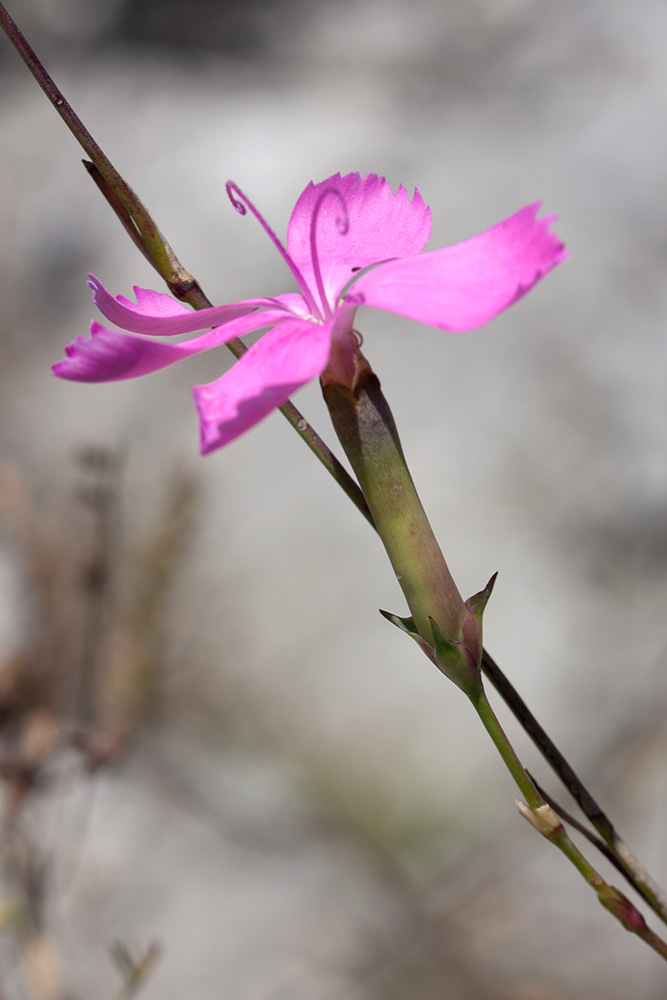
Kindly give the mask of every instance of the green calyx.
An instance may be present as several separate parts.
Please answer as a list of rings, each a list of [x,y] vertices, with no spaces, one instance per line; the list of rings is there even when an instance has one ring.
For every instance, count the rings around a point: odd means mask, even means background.
[[[352,388],[323,380],[323,393],[338,437],[353,468],[374,521],[419,632],[430,642],[429,617],[434,617],[446,634],[457,635],[468,613],[464,602],[451,575],[418,496],[403,453],[396,426],[378,380],[361,355],[358,376]]]
[[[484,589],[465,602],[460,595],[421,503],[407,465],[394,420],[377,378],[356,345],[355,375],[349,384],[341,385],[332,372],[326,372],[322,379],[323,394],[338,437],[353,468],[377,529],[409,607],[411,617],[403,618],[382,612],[386,618],[413,638],[441,671],[474,700],[482,690],[480,671],[482,652],[482,617],[495,581],[495,575]]]

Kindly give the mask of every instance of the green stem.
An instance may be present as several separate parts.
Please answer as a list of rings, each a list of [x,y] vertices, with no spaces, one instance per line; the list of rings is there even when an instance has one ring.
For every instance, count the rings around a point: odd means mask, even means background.
[[[644,868],[615,828],[612,822],[592,796],[569,763],[539,723],[519,694],[500,669],[488,652],[484,650],[482,661],[482,670],[491,681],[502,698],[579,806],[584,814],[603,839],[600,843],[589,831],[581,830],[602,852],[645,900],[662,920],[667,923],[667,901],[661,889]]]
[[[491,738],[507,768],[529,807],[533,810],[545,805],[545,801],[541,795],[520,761],[491,706],[484,692],[481,688],[471,701],[484,727]]]
[[[642,915],[620,891],[607,883],[572,840],[554,811],[546,802],[521,763],[482,690],[470,698],[474,707],[527,804],[519,803],[520,812],[546,839],[559,849],[596,893],[601,904],[630,932],[636,935],[662,958],[667,960],[667,943],[648,927]]]
[[[564,827],[546,802],[523,766],[502,727],[485,694],[482,689],[471,700],[474,708],[526,802],[528,815],[523,807],[522,812],[538,829],[542,834],[559,848],[591,886],[598,892],[605,886],[605,882],[569,837]],[[550,817],[540,822],[540,816]]]

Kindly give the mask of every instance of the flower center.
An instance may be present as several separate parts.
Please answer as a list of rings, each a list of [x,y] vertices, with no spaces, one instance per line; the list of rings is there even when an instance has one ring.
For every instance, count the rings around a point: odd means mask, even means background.
[[[320,299],[327,319],[331,318],[332,312],[331,306],[328,301],[322,276],[317,247],[317,222],[323,204],[326,198],[332,195],[338,197],[343,213],[335,218],[335,224],[338,231],[341,235],[345,235],[349,228],[349,216],[347,204],[340,190],[334,187],[327,187],[319,194],[311,215],[310,232],[310,246],[313,271]]]

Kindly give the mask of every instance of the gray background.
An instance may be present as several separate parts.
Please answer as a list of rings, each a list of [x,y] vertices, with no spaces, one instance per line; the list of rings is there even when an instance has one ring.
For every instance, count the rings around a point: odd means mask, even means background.
[[[215,303],[291,290],[290,275],[259,227],[230,208],[223,183],[234,178],[281,234],[304,184],[338,171],[376,172],[421,192],[434,214],[433,247],[471,236],[537,198],[553,213],[572,257],[520,304],[482,330],[454,336],[364,309],[357,315],[367,352],[394,410],[415,479],[460,588],[466,596],[500,573],[485,623],[487,644],[658,879],[666,880],[665,664],[667,259],[667,10],[659,0],[339,0],[330,3],[20,0],[9,6],[90,130],[149,207],[177,253]],[[78,147],[7,44],[0,46],[1,436],[3,459],[20,470],[67,531],[72,449],[91,440],[127,450],[123,504],[128,545],[146,532],[175,462],[196,474],[202,495],[191,551],[171,594],[163,645],[165,679],[160,706],[122,767],[39,805],[66,815],[56,851],[63,873],[55,929],[70,985],[78,997],[111,995],[117,979],[105,952],[116,935],[134,946],[157,938],[164,955],[143,996],[252,1000],[425,996],[528,1000],[665,996],[662,964],[606,916],[577,874],[516,816],[513,787],[461,695],[376,614],[378,606],[403,614],[402,598],[377,540],[277,413],[225,451],[200,460],[190,385],[215,378],[231,361],[223,350],[134,383],[86,387],[54,380],[49,366],[94,315],[83,276],[92,269],[114,293],[159,285],[83,172]],[[11,558],[2,569],[2,639],[10,650],[27,627]],[[316,385],[294,400],[330,443],[334,441]],[[528,764],[557,796],[557,784],[513,727]]]

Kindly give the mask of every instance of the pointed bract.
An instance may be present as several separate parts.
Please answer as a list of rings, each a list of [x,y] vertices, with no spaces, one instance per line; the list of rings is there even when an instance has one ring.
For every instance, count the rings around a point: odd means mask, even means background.
[[[435,650],[417,631],[416,625],[412,617],[403,618],[380,609],[380,613],[383,617],[402,631],[415,641],[432,662],[437,664],[435,657]]]
[[[482,617],[492,593],[498,576],[496,571],[492,576],[485,587],[480,591],[468,599],[465,603],[468,610],[477,620],[480,624],[482,621]]]

